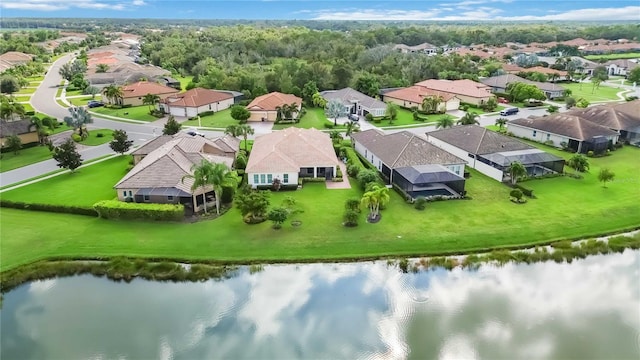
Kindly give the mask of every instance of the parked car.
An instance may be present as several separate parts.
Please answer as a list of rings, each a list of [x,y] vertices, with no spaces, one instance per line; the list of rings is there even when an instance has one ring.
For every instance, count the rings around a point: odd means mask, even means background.
[[[524,105],[528,107],[542,106],[543,104],[543,102],[539,100],[535,99],[528,99],[524,101]]]
[[[192,128],[192,129],[185,130],[187,134],[193,136],[199,136],[203,137],[205,136],[204,134],[199,132],[195,129]]]
[[[357,122],[359,121],[359,116],[355,114],[349,114],[348,117],[348,119],[352,121]]]
[[[504,104],[508,104],[510,102],[507,99],[503,97],[499,97],[498,99],[498,103]]]
[[[90,108],[100,107],[104,106],[104,103],[101,101],[93,100],[91,100],[87,102],[87,106]]]
[[[520,111],[519,110],[518,108],[508,108],[501,111],[500,110],[500,115],[502,116],[506,116],[516,114]]]

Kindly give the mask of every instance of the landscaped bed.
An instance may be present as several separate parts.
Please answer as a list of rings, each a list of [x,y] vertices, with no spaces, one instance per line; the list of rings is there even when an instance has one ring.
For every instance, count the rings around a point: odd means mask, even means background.
[[[353,189],[328,191],[323,183],[307,183],[302,190],[272,193],[271,206],[279,206],[286,196],[292,196],[303,213],[296,216],[302,225],[293,228],[288,220],[281,230],[273,230],[269,222],[246,226],[238,210],[234,208],[218,219],[190,224],[111,221],[85,216],[3,209],[0,214],[1,224],[13,224],[3,229],[3,240],[0,246],[1,271],[35,261],[53,257],[72,258],[88,258],[118,256],[133,256],[187,260],[213,260],[225,262],[311,261],[318,260],[378,258],[382,256],[423,255],[485,250],[496,247],[532,245],[567,238],[575,239],[639,226],[640,188],[637,172],[640,149],[626,147],[607,157],[590,158],[591,170],[581,180],[565,177],[523,182],[525,186],[534,190],[536,197],[523,205],[515,205],[509,201],[510,188],[472,170],[466,188],[473,200],[455,200],[428,203],[425,211],[417,211],[396,193],[391,191],[391,201],[382,213],[382,220],[376,224],[367,224],[362,213],[359,226],[350,229],[342,226],[345,199],[362,196],[356,181],[352,179]],[[5,193],[3,199],[87,206],[96,201],[116,197],[111,187],[124,173],[128,158],[122,157],[82,169],[78,174],[69,174]],[[616,180],[605,189],[597,180],[598,170],[606,165],[616,173]],[[550,151],[567,158],[572,154],[557,150]]]

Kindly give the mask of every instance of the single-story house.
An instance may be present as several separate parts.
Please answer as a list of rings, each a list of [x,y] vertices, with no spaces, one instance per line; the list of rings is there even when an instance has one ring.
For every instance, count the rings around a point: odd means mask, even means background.
[[[603,126],[620,133],[619,139],[629,141],[634,143],[640,140],[640,100],[633,100],[635,101],[619,104],[609,104],[590,107],[583,109],[577,109],[564,113],[578,116],[593,123]]]
[[[401,52],[402,53],[423,53],[429,55],[436,55],[438,51],[438,47],[429,43],[424,43],[413,46],[411,46],[404,44],[398,44],[394,45],[393,49]]]
[[[248,121],[275,121],[277,117],[278,108],[284,105],[289,105],[296,104],[299,112],[302,105],[302,99],[294,95],[277,92],[273,92],[255,98],[255,99],[245,107],[250,111],[251,115]]]
[[[460,105],[460,99],[455,95],[450,93],[435,91],[419,86],[413,86],[410,87],[394,89],[387,91],[381,92],[381,98],[386,102],[391,102],[405,108],[409,108],[416,107],[420,108],[425,97],[440,97],[442,100],[438,110],[442,112],[457,110]]]
[[[389,184],[393,184],[397,186],[413,198],[420,196],[426,197],[435,195],[458,196],[463,195],[465,186],[464,171],[466,161],[446,151],[439,148],[410,132],[404,131],[386,135],[376,128],[352,134],[352,139],[355,150],[381,172]]]
[[[160,109],[166,113],[176,116],[189,117],[194,117],[204,112],[212,111],[216,112],[224,110],[228,108],[234,104],[234,97],[231,93],[212,90],[201,88],[194,88],[183,93],[172,95],[164,99],[159,105]]]
[[[28,54],[21,52],[14,51],[10,51],[0,55],[0,72],[3,72],[15,66],[25,64],[33,60],[34,55]]]
[[[207,200],[207,207],[214,206],[214,194],[211,186],[192,190],[193,179],[184,177],[192,174],[191,167],[200,163],[203,159],[215,163],[223,163],[231,167],[239,147],[239,140],[230,136],[212,139],[181,133],[175,136],[163,136],[152,140],[138,149],[134,152],[135,166],[114,186],[119,200],[136,202],[184,204],[193,211],[197,212],[204,207],[202,196],[203,192]]]
[[[320,93],[325,100],[329,101],[333,99],[339,99],[345,107],[345,113],[350,114],[355,114],[365,116],[369,114],[375,117],[384,116],[386,109],[386,104],[381,101],[364,94],[351,88],[348,87],[340,90],[328,90]]]
[[[512,120],[507,123],[507,130],[517,136],[540,142],[552,144],[559,147],[564,143],[570,148],[579,153],[585,153],[589,151],[593,151],[597,153],[606,151],[610,143],[617,143],[619,136],[619,132],[598,124],[591,122],[580,116],[562,113],[548,116],[523,118]]]
[[[616,60],[611,60],[603,65],[606,66],[609,75],[626,76],[635,68],[639,65],[637,59],[618,59]]]
[[[430,79],[414,84],[433,91],[449,93],[455,95],[462,102],[471,104],[475,106],[479,106],[485,103],[494,96],[491,92],[491,88],[487,85],[466,79],[460,80],[446,80]]]
[[[548,99],[558,98],[564,96],[565,90],[562,86],[554,83],[532,81],[512,74],[507,74],[481,79],[480,82],[491,87],[492,92],[496,93],[505,93],[508,85],[514,83],[523,83],[533,85],[542,91]]]
[[[307,129],[291,127],[256,137],[245,171],[248,177],[248,182],[251,187],[266,186],[272,185],[276,179],[283,185],[297,185],[299,178],[305,177],[322,178],[329,180],[336,176],[339,162],[334,150],[332,142],[328,134],[313,128]]]
[[[122,87],[123,96],[122,97],[122,105],[127,105],[136,106],[143,105],[143,97],[148,94],[158,95],[161,101],[172,95],[177,95],[179,91],[177,89],[153,82],[145,81],[141,81],[128,85]]]
[[[0,121],[0,146],[4,147],[6,139],[11,136],[16,135],[20,138],[22,144],[37,142],[39,140],[37,131],[35,126],[30,119],[21,119],[23,120],[11,121]]]
[[[525,68],[520,72],[526,72],[524,73],[532,72],[536,72],[541,73],[545,75],[550,79],[554,76],[555,76],[555,80],[561,80],[566,79],[568,75],[568,71],[558,70],[554,69],[540,66],[535,66],[533,67]]]
[[[550,173],[562,173],[565,160],[552,154],[547,153],[514,138],[506,136],[477,125],[463,125],[426,133],[427,140],[436,146],[468,161],[468,166],[498,181],[506,181],[510,178],[507,170],[511,163],[516,161],[522,163],[526,168],[529,176],[538,176]]]

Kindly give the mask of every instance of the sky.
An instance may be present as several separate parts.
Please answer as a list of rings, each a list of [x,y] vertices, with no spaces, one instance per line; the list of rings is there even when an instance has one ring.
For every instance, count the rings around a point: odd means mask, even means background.
[[[631,20],[640,21],[640,0],[584,0],[580,1],[546,0],[469,0],[461,1],[441,0],[388,1],[366,0],[342,0],[324,1],[302,0],[238,0],[232,1],[212,0],[29,0],[1,0],[0,5],[0,17],[124,18],[205,19],[333,20],[408,20],[459,21],[590,21]]]

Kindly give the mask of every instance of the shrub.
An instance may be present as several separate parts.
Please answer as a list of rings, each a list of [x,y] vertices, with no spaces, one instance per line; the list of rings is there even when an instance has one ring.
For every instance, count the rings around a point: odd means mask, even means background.
[[[533,192],[533,190],[527,188],[519,184],[516,184],[515,187],[516,188],[522,191],[522,192],[525,196],[533,198],[534,197]]]
[[[354,164],[347,166],[347,173],[348,175],[353,177],[357,177],[362,167]]]
[[[328,129],[332,129],[334,128],[334,124],[332,123],[330,123],[326,122],[325,124],[324,122],[324,127]]]
[[[71,138],[72,138],[73,141],[78,142],[82,141],[82,137],[78,134],[72,134]]]
[[[510,197],[514,199],[518,202],[521,202],[522,198],[524,195],[521,189],[514,189],[510,191]]]
[[[351,209],[347,209],[344,214],[343,217],[343,221],[344,221],[343,225],[349,227],[354,227],[358,225],[359,216],[359,212]]]
[[[97,138],[101,138],[105,136],[104,135],[103,133],[97,133],[96,136]]]
[[[587,153],[587,156],[590,157],[594,157],[594,151],[589,150]]]
[[[367,113],[365,116],[365,119],[370,122],[372,122],[374,119],[373,115],[371,113]]]
[[[131,220],[129,219],[146,220],[173,221],[181,221],[184,217],[184,206],[180,204],[160,204],[138,203],[129,203],[116,200],[104,200],[97,203],[93,206],[99,217],[107,219],[120,219]]]
[[[357,177],[358,182],[360,183],[363,188],[365,188],[368,184],[373,182],[377,182],[378,178],[378,176],[377,172],[373,170],[369,170],[365,169],[360,171]]]
[[[214,114],[214,111],[207,111],[197,114],[202,117],[209,116]]]
[[[427,201],[425,197],[421,196],[420,196],[416,198],[414,204],[415,209],[419,210],[423,210],[427,207],[426,206]]]
[[[60,213],[65,213],[82,215],[91,216],[98,216],[97,212],[92,208],[76,206],[63,205],[43,204],[33,203],[15,202],[7,200],[0,200],[0,207],[4,207],[25,210],[40,211]]]
[[[347,210],[351,210],[355,211],[360,212],[360,199],[358,198],[350,198],[345,201],[345,209]]]

